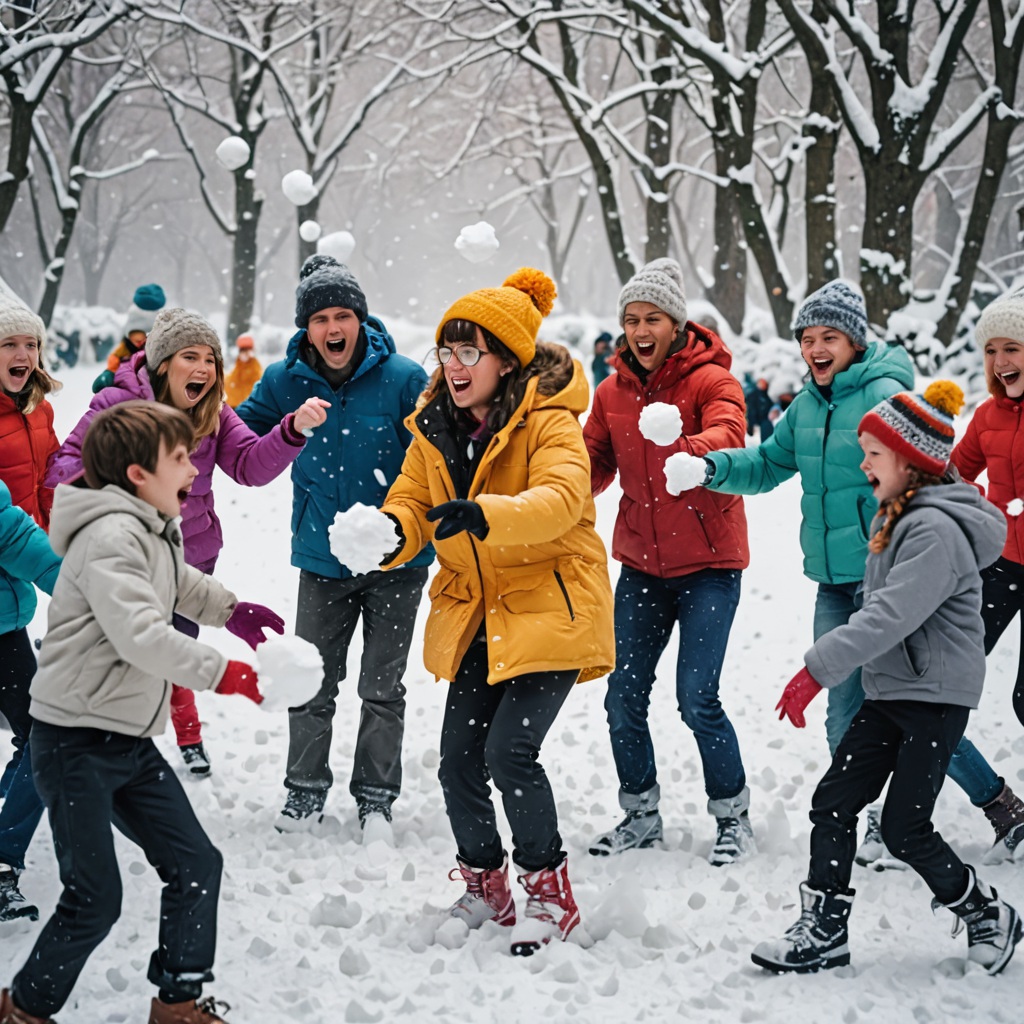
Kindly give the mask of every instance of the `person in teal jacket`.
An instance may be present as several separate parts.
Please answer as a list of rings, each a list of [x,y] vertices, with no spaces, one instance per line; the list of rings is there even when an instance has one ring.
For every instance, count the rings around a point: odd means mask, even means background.
[[[283,359],[268,367],[249,398],[235,411],[256,434],[270,432],[293,403],[317,397],[327,414],[293,464],[292,564],[301,569],[295,634],[315,644],[324,658],[325,676],[319,694],[306,704],[289,712],[289,750],[285,781],[287,800],[276,826],[280,831],[305,831],[318,822],[333,778],[329,763],[333,719],[340,682],[346,677],[348,648],[360,616],[363,622],[363,650],[358,690],[362,705],[350,788],[365,830],[371,816],[379,817],[372,834],[386,836],[392,804],[400,793],[405,704],[404,674],[416,616],[434,549],[427,547],[399,571],[355,575],[332,554],[328,535],[336,515],[360,502],[378,509],[400,471],[412,436],[404,424],[425,387],[428,375],[418,363],[397,353],[395,343],[380,320],[368,314],[366,298],[350,270],[329,256],[316,254],[305,261],[296,293],[296,332]]]

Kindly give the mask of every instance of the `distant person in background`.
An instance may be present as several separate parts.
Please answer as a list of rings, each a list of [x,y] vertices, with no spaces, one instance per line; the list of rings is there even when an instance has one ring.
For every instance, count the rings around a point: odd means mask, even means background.
[[[605,379],[614,372],[609,362],[613,354],[611,345],[614,337],[608,332],[603,330],[594,341],[594,353],[592,363],[592,376],[595,388]]]
[[[241,334],[236,341],[237,355],[235,365],[225,377],[225,387],[226,401],[231,408],[237,408],[248,398],[253,388],[262,375],[262,366],[254,355],[255,340],[251,334]]]
[[[753,436],[756,428],[759,432],[761,442],[766,441],[774,431],[774,423],[770,414],[774,404],[768,392],[769,382],[763,377],[758,379],[746,395],[747,407],[747,430],[748,436]]]
[[[163,289],[158,284],[148,284],[137,287],[128,310],[120,342],[108,356],[106,368],[95,380],[92,386],[93,393],[97,393],[107,387],[113,386],[116,372],[120,365],[136,353],[144,348],[147,335],[152,329],[157,312],[165,307],[166,299]]]

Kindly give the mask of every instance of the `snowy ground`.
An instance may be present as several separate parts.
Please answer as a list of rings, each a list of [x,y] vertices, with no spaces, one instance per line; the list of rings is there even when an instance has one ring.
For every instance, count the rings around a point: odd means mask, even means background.
[[[714,869],[704,861],[713,837],[695,745],[674,709],[674,642],[665,655],[651,710],[667,829],[665,848],[603,860],[586,855],[589,840],[618,820],[616,785],[602,707],[604,680],[578,686],[549,737],[542,756],[556,792],[574,888],[592,945],[559,944],[526,961],[508,956],[507,935],[491,925],[466,938],[447,929],[434,941],[436,914],[460,894],[460,885],[446,878],[455,856],[436,775],[443,689],[423,673],[418,635],[410,662],[403,794],[395,809],[396,847],[363,846],[347,786],[358,707],[350,684],[340,703],[332,762],[337,778],[319,835],[277,835],[272,824],[282,803],[287,730],[285,713],[265,713],[238,697],[198,696],[215,772],[208,781],[186,784],[198,813],[226,858],[215,982],[207,991],[232,1003],[231,1022],[302,1020],[308,1024],[381,1021],[504,1022],[568,1021],[841,1022],[1018,1021],[1021,1013],[1013,995],[1024,981],[1024,955],[996,979],[960,966],[967,940],[949,938],[950,915],[930,913],[930,894],[912,873],[854,871],[858,894],[851,925],[854,966],[820,976],[777,978],[754,968],[748,954],[759,939],[776,935],[796,919],[797,883],[805,876],[810,795],[827,762],[821,699],[811,706],[804,732],[778,722],[771,710],[809,641],[814,587],[801,576],[797,536],[799,487],[792,481],[774,494],[747,500],[752,559],[723,675],[723,699],[739,733],[752,793],[752,814],[761,854],[732,869]],[[152,994],[144,970],[157,934],[159,881],[135,848],[119,838],[125,895],[123,917],[86,967],[60,1024],[139,1021]],[[227,540],[217,575],[245,599],[268,603],[293,622],[297,572],[289,566],[290,481],[285,477],[260,492],[246,491],[219,475],[214,489]],[[1018,642],[1013,628],[991,659],[986,699],[968,732],[1012,784],[1024,789],[1024,737],[1009,705]],[[965,859],[978,863],[992,836],[986,820],[951,783],[940,797],[936,823]],[[48,914],[60,892],[49,834],[44,823],[31,848],[23,888]],[[93,366],[62,372],[67,387],[54,401],[59,437],[67,433],[88,401]],[[28,953],[40,924],[0,924],[7,980]],[[984,870],[1002,894],[1024,907],[1024,864]],[[600,529],[610,538],[617,496],[608,493],[599,500]],[[244,658],[248,649],[223,631],[205,634],[228,654]],[[176,770],[183,770],[169,731],[159,743]]]

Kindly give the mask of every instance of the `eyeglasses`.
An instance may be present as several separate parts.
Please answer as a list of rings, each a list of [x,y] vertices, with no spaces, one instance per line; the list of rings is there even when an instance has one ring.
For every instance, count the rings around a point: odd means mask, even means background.
[[[436,357],[439,363],[446,365],[455,354],[460,364],[466,367],[472,367],[484,356],[491,353],[471,345],[466,344],[453,348],[445,346],[439,346],[436,350]]]

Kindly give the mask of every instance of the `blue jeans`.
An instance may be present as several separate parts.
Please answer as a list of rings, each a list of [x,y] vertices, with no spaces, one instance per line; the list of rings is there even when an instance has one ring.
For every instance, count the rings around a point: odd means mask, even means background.
[[[33,782],[29,740],[22,749],[22,756],[10,784],[6,799],[0,812],[0,863],[7,863],[20,872],[25,866],[25,854],[42,816],[44,807]]]
[[[648,722],[648,709],[658,661],[677,621],[680,629],[676,676],[677,702],[684,722],[693,731],[702,762],[708,799],[728,799],[742,792],[746,781],[736,734],[719,700],[719,679],[729,633],[740,596],[741,573],[736,570],[704,570],[688,575],[664,579],[623,566],[615,592],[616,670],[610,675],[605,703],[615,763],[622,793],[638,795],[650,790],[658,783],[654,753]]]

